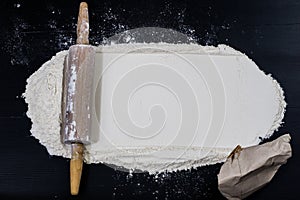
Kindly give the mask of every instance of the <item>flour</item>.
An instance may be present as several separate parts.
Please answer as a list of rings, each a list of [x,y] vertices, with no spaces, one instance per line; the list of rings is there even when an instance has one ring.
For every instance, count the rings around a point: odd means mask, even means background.
[[[234,147],[239,144],[244,147],[258,144],[261,138],[269,137],[281,125],[286,105],[281,87],[270,75],[266,75],[245,55],[225,45],[220,45],[216,47],[191,44],[179,44],[153,43],[151,44],[122,44],[97,47],[95,81],[95,88],[94,101],[91,107],[94,111],[92,118],[93,122],[93,127],[91,131],[94,137],[92,145],[86,146],[85,162],[90,163],[104,163],[129,169],[146,171],[150,173],[179,170],[223,162]],[[28,105],[27,115],[32,121],[31,133],[36,138],[46,147],[50,155],[56,155],[70,158],[69,146],[61,144],[60,137],[62,78],[63,64],[67,51],[62,51],[47,62],[27,80],[25,100]]]

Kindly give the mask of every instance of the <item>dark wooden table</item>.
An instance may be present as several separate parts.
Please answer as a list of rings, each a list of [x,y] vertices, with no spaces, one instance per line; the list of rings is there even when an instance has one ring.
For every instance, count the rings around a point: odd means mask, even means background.
[[[44,199],[89,199],[93,198],[117,199],[223,199],[217,188],[217,175],[221,164],[181,172],[165,174],[165,178],[159,178],[146,174],[136,174],[130,177],[124,172],[116,171],[104,165],[85,165],[81,189],[79,197],[70,197],[69,192],[69,161],[60,157],[49,156],[45,148],[30,134],[31,122],[26,115],[27,106],[21,96],[25,89],[26,79],[44,63],[59,51],[65,49],[75,43],[75,27],[79,1],[55,0],[40,1],[26,0],[1,0],[0,5],[0,92],[0,136],[1,140],[0,151],[0,199],[11,199],[15,198],[30,199],[37,197]],[[291,0],[215,1],[208,0],[200,1],[147,1],[141,0],[129,1],[121,0],[117,2],[89,0],[91,27],[91,44],[99,44],[104,38],[128,29],[147,26],[156,26],[173,29],[189,34],[194,30],[194,36],[200,44],[215,45],[219,43],[227,44],[245,53],[259,65],[262,70],[273,75],[279,82],[284,89],[288,105],[283,126],[270,138],[273,139],[289,131],[292,137],[293,157],[281,168],[270,184],[253,195],[248,199],[299,199],[300,160],[299,156],[300,146],[300,12],[300,1]]]

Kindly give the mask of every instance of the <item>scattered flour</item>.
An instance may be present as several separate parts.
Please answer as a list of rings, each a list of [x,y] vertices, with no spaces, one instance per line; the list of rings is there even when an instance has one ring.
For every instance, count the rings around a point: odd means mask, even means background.
[[[85,159],[87,163],[104,163],[129,169],[147,171],[151,173],[184,169],[222,162],[234,147],[239,144],[244,147],[258,144],[261,138],[269,137],[281,125],[286,106],[282,89],[276,81],[269,75],[264,74],[247,56],[225,45],[220,45],[216,47],[193,44],[179,44],[153,43],[151,44],[122,44],[96,47],[96,72],[94,101],[91,107],[95,110],[92,119],[94,124],[91,133],[95,136],[92,144],[86,147]],[[62,51],[47,62],[27,80],[26,91],[24,95],[28,108],[27,116],[32,120],[31,134],[45,146],[50,154],[70,158],[70,148],[60,142],[61,103],[63,64],[67,51]]]

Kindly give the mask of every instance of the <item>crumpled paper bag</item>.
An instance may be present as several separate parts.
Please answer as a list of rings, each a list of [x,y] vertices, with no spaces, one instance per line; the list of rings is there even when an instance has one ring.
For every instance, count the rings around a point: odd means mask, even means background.
[[[218,175],[218,187],[220,192],[228,199],[232,200],[236,200],[245,198],[256,191],[261,188],[269,182],[270,182],[273,177],[281,165],[286,163],[288,158],[290,158],[292,154],[290,143],[289,143],[291,138],[289,134],[286,134],[273,141],[264,144],[241,149],[237,152],[233,152],[226,162],[222,166]]]

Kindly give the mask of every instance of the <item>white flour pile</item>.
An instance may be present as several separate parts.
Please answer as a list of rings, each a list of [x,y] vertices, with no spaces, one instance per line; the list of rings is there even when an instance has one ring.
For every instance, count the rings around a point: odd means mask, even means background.
[[[258,144],[261,138],[269,137],[282,123],[286,105],[281,87],[271,76],[265,74],[245,55],[225,45],[215,47],[192,44],[173,44],[160,43],[156,44],[128,44],[97,47],[95,81],[94,103],[90,106],[94,111],[92,118],[93,127],[92,134],[93,143],[87,147],[85,158],[87,163],[105,163],[123,167],[129,169],[137,169],[153,173],[167,170],[172,171],[222,162],[236,145],[240,145],[244,147]],[[28,110],[27,115],[32,119],[32,135],[40,141],[47,149],[49,154],[66,157],[70,156],[69,147],[62,144],[60,140],[60,124],[63,63],[67,50],[59,53],[46,63],[27,80],[28,84],[24,95],[28,104]]]

